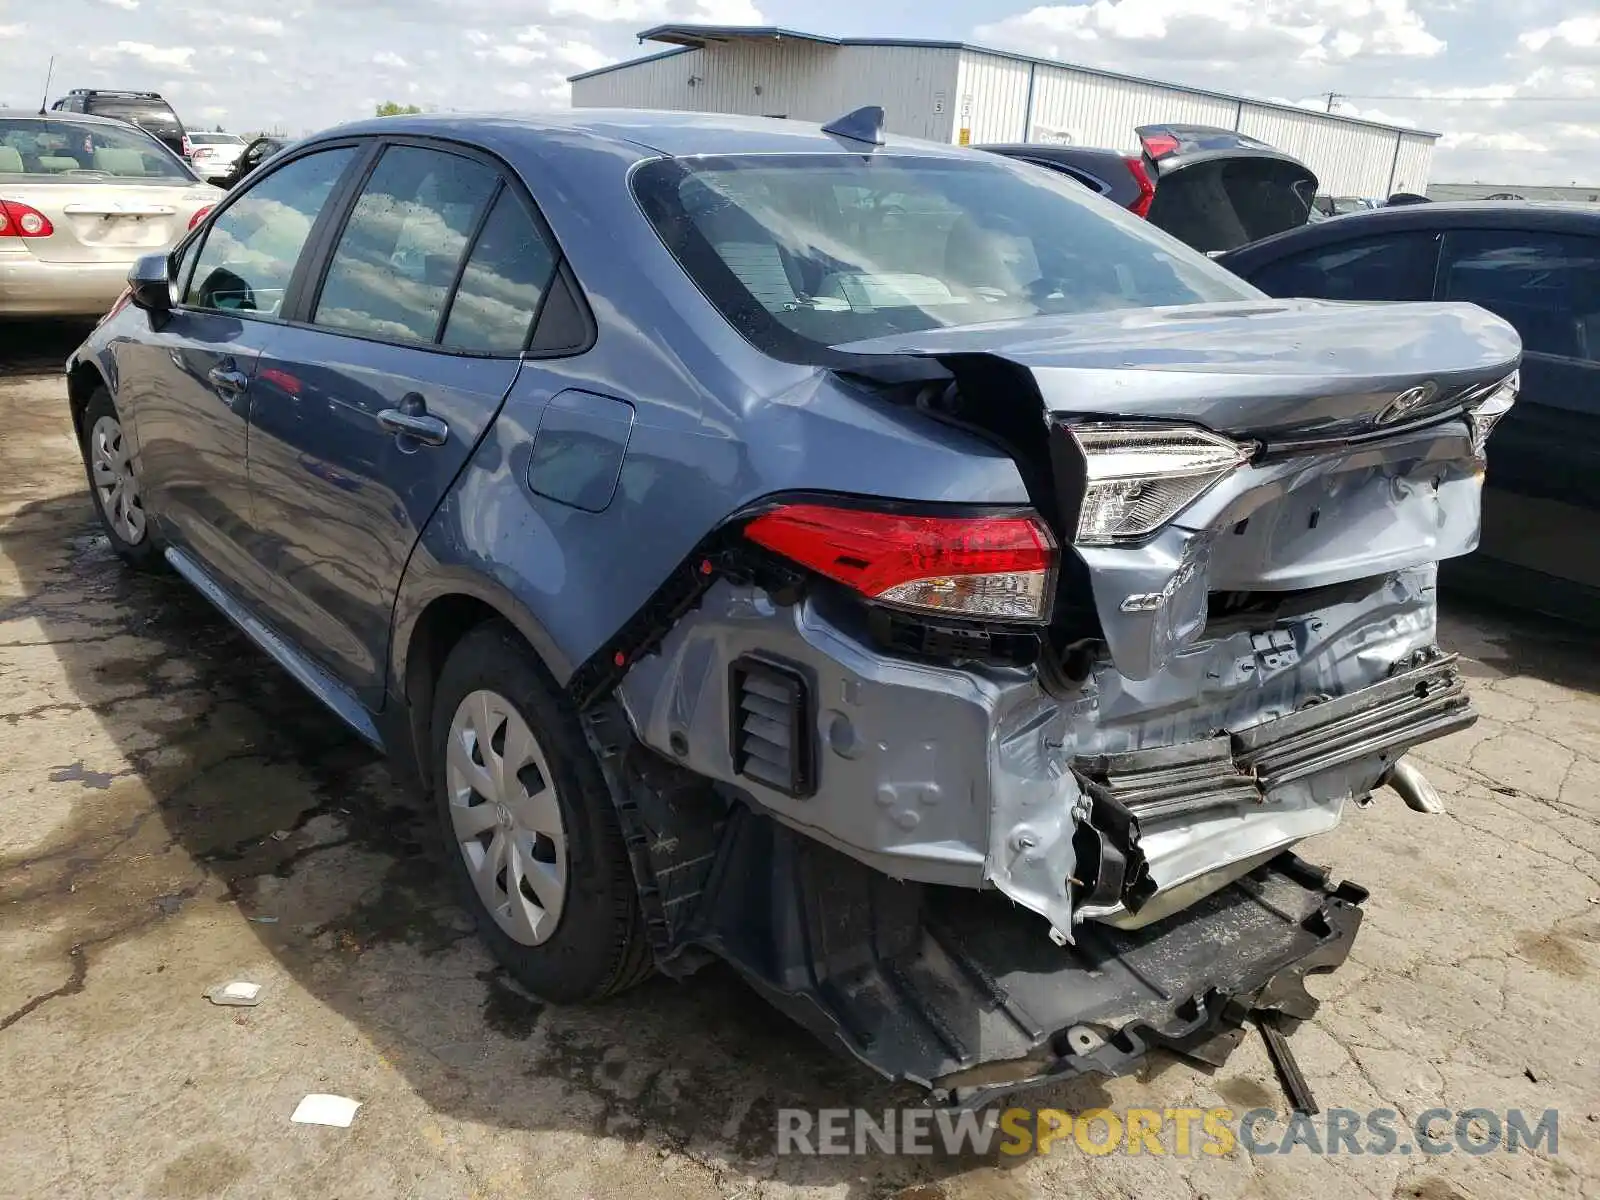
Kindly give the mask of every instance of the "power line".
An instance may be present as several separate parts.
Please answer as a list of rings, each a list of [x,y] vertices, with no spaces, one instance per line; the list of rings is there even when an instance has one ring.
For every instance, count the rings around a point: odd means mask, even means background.
[[[1510,103],[1527,102],[1600,103],[1600,95],[1541,96],[1476,96],[1398,95],[1352,94],[1335,93],[1326,95],[1335,95],[1340,99],[1450,103]]]

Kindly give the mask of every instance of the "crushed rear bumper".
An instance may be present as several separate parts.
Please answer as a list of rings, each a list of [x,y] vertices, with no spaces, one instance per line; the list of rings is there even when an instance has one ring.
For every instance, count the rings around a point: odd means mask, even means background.
[[[1153,1047],[1219,1066],[1239,1041],[1252,1013],[1275,1013],[1293,1023],[1311,1017],[1319,1004],[1303,987],[1304,975],[1335,970],[1346,958],[1361,920],[1366,890],[1349,883],[1332,884],[1325,873],[1286,852],[1171,917],[1136,931],[1086,925],[1075,945],[1057,947],[1039,936],[1037,918],[996,893],[895,882],[763,816],[739,808],[729,822],[686,938],[726,959],[776,1007],[882,1076],[931,1088],[936,1099],[962,1109],[981,1106],[1002,1095],[1091,1073],[1114,1075],[1130,1072]]]

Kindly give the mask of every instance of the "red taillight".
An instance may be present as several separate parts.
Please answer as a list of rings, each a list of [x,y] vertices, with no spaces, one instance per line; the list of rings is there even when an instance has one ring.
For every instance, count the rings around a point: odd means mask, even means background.
[[[1180,145],[1179,139],[1175,135],[1161,133],[1146,136],[1141,139],[1145,153],[1153,160],[1158,161],[1162,158],[1177,152]]]
[[[1124,160],[1139,189],[1139,197],[1128,206],[1129,210],[1141,218],[1147,218],[1155,193],[1155,188],[1143,160],[1136,156],[1129,156]]]
[[[0,237],[40,238],[52,236],[55,230],[48,218],[32,207],[18,201],[0,200]]]
[[[1056,544],[1045,524],[1035,515],[975,516],[924,516],[803,503],[781,506],[752,520],[744,529],[748,539],[872,599],[894,606],[970,618],[1040,622],[1048,618],[1056,563]]]
[[[214,206],[208,205],[197,210],[188,223],[188,229],[193,230],[212,210]]]
[[[215,152],[213,148],[202,146],[193,150],[190,155],[191,159],[197,159],[211,157]]]
[[[193,147],[190,137],[186,133],[182,135],[181,144],[182,155],[187,158],[191,156],[193,152]]]

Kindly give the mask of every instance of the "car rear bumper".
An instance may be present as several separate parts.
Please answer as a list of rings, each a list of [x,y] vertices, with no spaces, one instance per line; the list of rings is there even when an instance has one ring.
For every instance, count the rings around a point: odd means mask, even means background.
[[[133,261],[82,263],[45,262],[28,255],[0,255],[0,316],[98,316],[107,311],[123,289]]]
[[[1302,840],[1337,826],[1346,802],[1378,787],[1408,747],[1463,727],[1474,719],[1454,664],[1435,650],[1434,567],[1396,572],[1284,621],[1270,634],[1224,626],[1179,654],[1154,679],[1130,681],[1102,660],[1073,695],[1051,695],[1031,668],[923,663],[881,652],[843,604],[830,606],[822,595],[784,607],[756,588],[719,582],[623,680],[618,694],[638,739],[692,772],[740,790],[761,811],[893,879],[1000,892],[1045,919],[1057,940],[1071,940],[1090,922],[1135,928],[1176,912]],[[762,754],[789,739],[810,756],[808,787],[788,791],[767,785],[736,766],[743,700],[738,690],[751,662],[790,671],[808,693],[789,736],[774,728]]]

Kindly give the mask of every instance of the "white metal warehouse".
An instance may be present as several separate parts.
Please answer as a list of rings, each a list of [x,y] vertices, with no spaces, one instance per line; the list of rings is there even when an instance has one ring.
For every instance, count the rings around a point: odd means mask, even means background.
[[[882,105],[890,132],[950,143],[1036,141],[1136,150],[1135,126],[1166,122],[1220,126],[1258,138],[1305,161],[1318,175],[1325,193],[1344,196],[1386,197],[1398,191],[1425,192],[1437,134],[952,42],[832,38],[776,28],[671,24],[645,30],[639,40],[670,44],[672,49],[571,77],[573,106],[668,109],[763,115],[822,122],[864,105]]]

